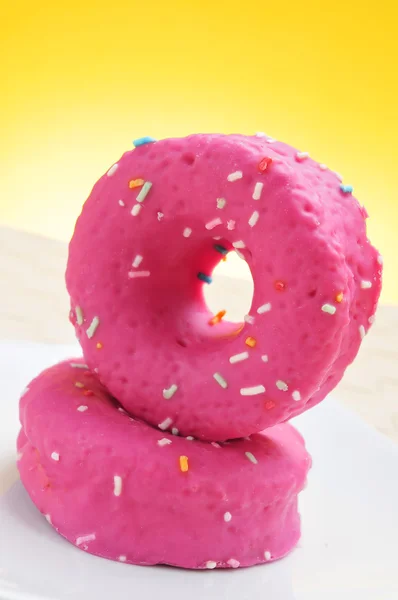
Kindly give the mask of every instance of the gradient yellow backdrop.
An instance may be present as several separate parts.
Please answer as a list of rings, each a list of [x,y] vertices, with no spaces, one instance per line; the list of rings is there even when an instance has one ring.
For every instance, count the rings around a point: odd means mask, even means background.
[[[99,175],[131,145],[131,140],[146,134],[159,138],[199,131],[237,131],[250,134],[260,130],[292,144],[341,173],[371,214],[368,226],[370,237],[386,258],[384,301],[398,301],[397,252],[398,206],[397,199],[398,129],[397,106],[397,3],[350,0],[281,2],[196,0],[106,2],[90,0],[65,2],[3,1],[1,10],[0,109],[0,217],[5,224],[66,240],[70,237],[79,208]]]

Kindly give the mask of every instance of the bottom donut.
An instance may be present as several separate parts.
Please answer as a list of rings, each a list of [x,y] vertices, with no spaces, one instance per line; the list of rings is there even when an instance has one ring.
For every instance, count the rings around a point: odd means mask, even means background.
[[[193,569],[245,567],[281,558],[294,547],[300,536],[300,519],[297,508],[297,498],[304,485],[311,461],[300,435],[291,425],[282,424],[248,438],[218,444],[198,441],[163,432],[130,417],[106,391],[94,374],[87,370],[80,359],[61,363],[42,372],[29,386],[20,401],[20,417],[22,428],[18,438],[18,467],[22,481],[33,502],[54,528],[72,544],[90,553],[113,560],[141,565],[165,564]]]

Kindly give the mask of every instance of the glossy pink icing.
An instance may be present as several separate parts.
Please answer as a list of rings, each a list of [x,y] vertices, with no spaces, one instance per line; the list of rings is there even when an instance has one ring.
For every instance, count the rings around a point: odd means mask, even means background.
[[[22,481],[34,503],[56,530],[74,545],[91,553],[114,560],[144,565],[161,563],[196,569],[247,566],[281,558],[296,544],[300,534],[300,522],[297,510],[297,495],[303,487],[311,461],[300,435],[289,424],[278,425],[247,440],[238,440],[220,445],[182,438],[158,431],[120,411],[117,404],[93,374],[75,366],[83,363],[79,359],[59,364],[44,371],[32,382],[20,402],[21,432],[18,439],[19,469]],[[180,456],[188,456],[189,471],[183,473],[180,468]],[[251,462],[245,452],[251,452],[257,464]],[[172,442],[162,446],[157,443],[163,439]],[[121,479],[116,486],[115,476]]]
[[[355,356],[374,314],[380,290],[381,272],[378,255],[366,237],[365,212],[353,196],[341,190],[338,176],[289,146],[263,137],[195,135],[182,139],[167,139],[126,152],[114,167],[96,183],[80,215],[70,247],[66,279],[72,307],[71,318],[90,369],[97,369],[101,380],[127,410],[155,426],[167,420],[182,433],[211,441],[244,436],[282,422],[316,404],[335,386]],[[210,315],[203,299],[203,284],[197,277],[198,271],[209,275],[222,256],[214,250],[214,236],[222,236],[218,243],[230,250],[234,242],[245,242],[242,252],[252,272],[255,288],[251,312],[254,321],[234,336],[237,326],[226,322],[214,327],[208,326]],[[141,205],[136,200],[142,188],[129,189],[129,181],[138,177],[153,184]],[[231,365],[229,357],[248,350],[250,359]],[[267,391],[244,397],[240,389],[261,386]],[[266,156],[273,160],[264,173],[259,172],[258,163]],[[94,317],[100,322],[92,338],[86,334]],[[167,400],[162,391],[175,384],[179,389]],[[256,183],[263,184],[260,200],[252,199]],[[258,341],[252,350],[244,344],[248,334]],[[224,390],[213,377],[216,372],[227,382]],[[76,307],[81,307],[84,323],[77,323]],[[138,269],[131,265],[137,255],[143,258]],[[223,209],[217,208],[218,197],[227,200]],[[271,304],[271,310],[258,314],[258,308]],[[231,182],[227,176],[237,172],[243,175]],[[322,310],[325,305],[333,306],[334,315]],[[284,282],[283,292],[276,289],[275,282]],[[335,297],[342,291],[344,296],[339,304]],[[193,230],[188,238],[183,235],[186,229]],[[209,228],[216,218],[222,222]],[[130,278],[138,270],[143,276]]]

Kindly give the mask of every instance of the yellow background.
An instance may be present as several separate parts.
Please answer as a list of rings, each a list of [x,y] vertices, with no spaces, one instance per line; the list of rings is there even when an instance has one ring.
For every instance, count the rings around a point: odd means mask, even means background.
[[[368,221],[369,235],[385,257],[384,301],[398,301],[398,244],[396,240],[398,221],[397,185],[398,143],[397,95],[397,10],[395,2],[347,0],[286,2],[194,0],[108,2],[93,1],[3,1],[1,10],[0,81],[0,217],[5,224],[66,240],[70,237],[80,207],[95,180],[138,136],[149,135],[159,138],[199,131],[214,131],[251,133],[260,130],[288,142],[344,174],[344,182],[354,184],[355,193],[373,217]]]

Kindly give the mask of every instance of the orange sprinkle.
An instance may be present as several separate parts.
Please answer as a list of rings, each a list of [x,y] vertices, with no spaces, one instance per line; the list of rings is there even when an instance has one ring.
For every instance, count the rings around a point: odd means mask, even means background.
[[[254,348],[256,346],[257,342],[258,341],[254,338],[250,336],[246,338],[245,343],[248,346],[252,348]]]
[[[101,349],[103,348],[103,344],[101,342],[97,342],[96,347],[99,351]]]
[[[336,302],[341,303],[343,299],[344,295],[343,296],[343,292],[341,292],[336,295],[335,300]]]
[[[186,472],[189,470],[188,461],[188,457],[186,456],[180,456],[179,459],[180,468],[182,472]]]
[[[264,157],[258,164],[258,171],[262,173],[266,171],[271,163],[272,163],[272,159],[268,157]]]
[[[209,325],[213,325],[212,326],[220,322],[225,315],[226,314],[226,310],[221,310],[209,320]]]
[[[142,179],[140,178],[136,179],[133,179],[129,181],[129,188],[132,189],[143,186],[143,184],[146,182]]]
[[[265,404],[265,408],[268,410],[269,410],[275,407],[275,403],[271,401],[267,401]]]

